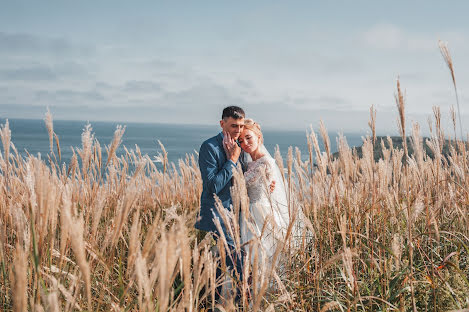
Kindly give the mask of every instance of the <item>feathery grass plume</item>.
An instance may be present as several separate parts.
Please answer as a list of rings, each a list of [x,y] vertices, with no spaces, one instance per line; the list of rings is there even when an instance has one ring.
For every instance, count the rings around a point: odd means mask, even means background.
[[[374,153],[372,141],[368,136],[366,139],[365,137],[362,147],[362,157],[363,157],[361,162],[363,173],[364,174],[365,174],[367,178],[366,180],[372,183],[373,183],[375,174],[375,170],[376,164],[374,160]]]
[[[442,152],[445,141],[445,138],[443,130],[441,124],[441,112],[439,107],[437,106],[433,106],[432,109],[434,114],[435,122],[435,126],[437,138],[439,143],[440,151],[441,152]]]
[[[456,82],[455,77],[453,61],[450,53],[448,47],[448,43],[443,41],[439,40],[438,44],[442,55],[450,71],[451,76],[454,88],[456,100],[458,111],[458,117],[459,121],[460,131],[461,140],[463,140],[463,134],[462,127],[461,114],[459,102],[459,98],[457,90]]]
[[[116,246],[117,241],[121,234],[123,228],[127,220],[129,214],[134,206],[135,201],[136,203],[138,192],[137,187],[133,185],[129,185],[125,191],[125,195],[122,199],[118,201],[117,206],[117,211],[116,215],[114,219],[114,228],[112,232],[113,234],[111,240],[111,246],[112,248]]]
[[[194,292],[192,280],[191,263],[191,255],[190,240],[191,240],[188,228],[184,225],[184,220],[178,218],[176,233],[176,243],[179,247],[179,259],[180,269],[179,269],[182,279],[183,286],[182,293],[181,307],[183,307],[189,311],[193,305],[193,300]]]
[[[457,137],[456,124],[457,124],[456,117],[456,113],[454,107],[454,105],[450,106],[450,114],[453,126],[454,136],[454,140],[457,141]]]
[[[241,220],[241,217],[249,217],[249,199],[243,173],[241,167],[238,167],[233,170],[232,186],[230,190],[232,199],[232,217],[236,220]],[[232,231],[232,238],[234,239],[236,250],[241,255],[241,243],[240,239],[241,235],[241,229],[238,222],[233,222]]]
[[[50,149],[50,153],[53,154],[53,145],[54,139],[53,120],[52,115],[49,109],[48,107],[44,119],[45,123],[48,133],[49,137]]]
[[[409,188],[409,170],[407,164],[409,157],[407,145],[406,127],[405,120],[405,99],[403,94],[401,90],[399,78],[397,80],[397,94],[395,94],[396,105],[398,109],[399,114],[398,123],[400,132],[403,142],[405,159],[404,168],[404,192],[407,193]],[[417,311],[415,299],[415,294],[413,280],[414,276],[413,255],[413,241],[411,215],[411,207],[409,203],[409,197],[405,198],[407,203],[404,203],[407,209],[407,235],[409,243],[408,253],[410,268],[410,274],[409,279],[411,295],[412,308],[414,312]]]
[[[6,181],[6,185],[8,188],[9,184],[9,167],[10,165],[9,154],[11,142],[11,131],[9,127],[9,122],[7,118],[5,124],[1,126],[0,132],[0,136],[3,146],[3,166],[2,170],[4,171]]]
[[[333,310],[338,310],[335,308],[339,307],[341,311],[343,311],[345,310],[342,306],[340,302],[336,301],[329,301],[331,302],[327,302],[321,309],[320,312],[325,312]]]
[[[46,303],[47,311],[56,312],[60,312],[60,307],[59,302],[58,295],[57,291],[53,291],[46,296]]]
[[[402,249],[403,240],[401,235],[399,234],[401,233],[394,233],[393,235],[391,249],[393,253],[394,257],[394,264],[396,268],[397,271],[399,271],[401,263]]]
[[[177,231],[176,226],[172,226],[169,231],[162,231],[160,240],[156,245],[156,253],[159,257],[156,257],[153,265],[156,269],[155,276],[159,281],[154,291],[158,299],[158,309],[165,312],[172,296],[171,291],[171,285],[173,284],[176,277],[175,273],[178,268],[180,250],[180,246],[177,242]],[[153,284],[153,278],[151,285]]]
[[[307,171],[304,170],[304,165],[301,159],[301,151],[296,146],[295,150],[295,154],[296,156],[294,163],[294,168],[296,173],[298,174],[296,176],[298,180],[297,186],[302,190],[299,193],[300,200],[303,200],[303,196],[308,193],[307,192],[306,186],[304,180],[307,175]]]
[[[142,258],[142,254],[138,253],[135,263],[135,272],[137,277],[137,281],[139,290],[139,306],[140,310],[147,311],[154,311],[152,296],[151,285],[150,279],[148,275],[148,270],[147,266],[146,259]],[[145,301],[142,299],[145,298]]]
[[[373,145],[375,145],[376,141],[376,110],[374,107],[374,105],[373,104],[370,108],[370,119],[368,123],[369,126],[372,132]]]
[[[58,135],[54,133],[54,135],[57,151],[59,158],[59,162],[61,159],[61,150],[58,136],[56,136]]]
[[[106,147],[107,153],[108,153],[108,157],[107,161],[105,165],[106,166],[113,160],[115,159],[115,153],[118,147],[122,142],[122,138],[124,134],[126,127],[127,126],[122,127],[121,125],[118,125],[115,130],[113,140],[110,145],[111,146]]]
[[[6,236],[4,232],[0,230],[0,265],[4,263],[5,261],[5,254],[4,250],[5,246],[4,245],[6,240]],[[0,217],[0,229],[5,229],[6,227],[4,223]],[[1,215],[3,215],[3,213],[0,214]],[[0,289],[2,289],[1,286]]]
[[[283,181],[284,183],[285,181],[285,174],[283,158],[282,157],[279,146],[277,145],[276,144],[275,150],[274,157],[276,161],[277,166],[279,167],[280,171]]]
[[[395,100],[399,115],[398,122],[399,129],[403,142],[404,152],[407,159],[408,156],[407,141],[406,134],[405,113],[405,96],[401,90],[400,81],[398,76],[397,81],[397,92],[395,95]]]
[[[320,133],[323,141],[325,152],[326,152],[327,160],[331,159],[330,158],[331,153],[330,140],[327,130],[323,121],[324,120],[320,120]]]
[[[28,268],[27,254],[23,247],[18,244],[14,250],[14,254],[13,265],[14,275],[13,279],[11,283],[13,287],[13,305],[15,311],[27,311],[28,307],[27,305],[28,289],[28,280],[27,276]]]
[[[286,190],[287,194],[287,200],[289,204],[291,202],[292,194],[292,190],[293,184],[292,186],[293,160],[293,150],[291,146],[288,148],[287,165],[287,174],[288,180],[287,178],[288,185],[288,189]],[[290,204],[288,205],[289,215],[293,214],[291,212],[292,208]]]
[[[168,167],[168,155],[166,150],[164,146],[160,140],[158,140],[158,143],[162,151],[162,153],[159,153],[158,156],[161,161],[163,165],[163,173],[166,173],[166,171]]]
[[[82,160],[82,173],[84,177],[86,177],[90,165],[92,153],[92,149],[94,136],[92,133],[92,128],[90,124],[88,123],[83,130],[83,132],[81,136],[82,144],[82,149],[78,151],[78,155],[79,154]]]
[[[102,220],[101,221],[102,214],[106,207],[106,194],[104,190],[102,190],[97,193],[95,198],[94,201],[93,209],[91,211],[92,216],[91,235],[91,239],[96,240],[98,240],[96,236],[98,232],[98,228]]]
[[[342,253],[342,258],[343,266],[345,270],[345,276],[342,272],[342,276],[348,287],[355,294],[357,285],[356,284],[355,274],[353,268],[353,254],[350,248],[346,247]]]
[[[433,134],[433,124],[432,119],[429,115],[427,118],[427,124],[429,128],[430,134]]]
[[[63,222],[65,222],[64,226],[67,228],[70,235],[71,247],[77,259],[78,266],[79,266],[84,278],[87,299],[88,309],[92,311],[91,282],[89,263],[86,258],[84,236],[83,220],[82,216],[72,212],[72,199],[70,186],[65,186],[63,193],[63,204],[61,212],[64,216]]]
[[[312,179],[313,177],[314,167],[313,158],[313,148],[311,140],[310,141],[308,130],[306,130],[306,139],[308,148],[309,164],[309,168],[308,166],[309,172],[309,179]],[[310,132],[313,132],[313,129],[311,124],[310,127]]]
[[[413,209],[412,213],[411,222],[416,223],[420,214],[421,214],[425,207],[425,205],[423,201],[422,195],[417,195],[417,197],[414,202],[412,207]]]
[[[76,154],[72,147],[72,157],[71,157],[69,165],[68,164],[67,176],[70,176],[73,180],[75,177],[76,170],[79,166],[78,161]]]
[[[412,144],[414,152],[413,158],[416,159],[418,166],[419,170],[423,171],[424,161],[424,154],[425,152],[423,148],[423,140],[421,136],[420,135],[420,127],[418,123],[413,123],[412,126]]]
[[[102,149],[100,144],[98,140],[96,138],[95,143],[96,152],[97,160],[97,164],[98,168],[102,168]],[[101,175],[101,170],[100,172],[100,177]]]
[[[43,304],[46,308],[47,311],[59,312],[60,311],[60,307],[58,293],[59,291],[58,286],[59,284],[57,280],[52,276],[43,272],[44,277],[45,277],[50,280],[51,284],[51,288],[49,293],[46,293],[44,289],[41,289],[41,292]],[[42,309],[42,305],[40,308]]]
[[[353,157],[352,152],[349,147],[346,137],[341,133],[340,133],[338,138],[337,139],[337,144],[339,153],[339,157],[341,164],[342,169],[343,167],[345,178],[346,184],[350,184],[350,179],[353,179],[353,173],[352,169],[353,163]]]

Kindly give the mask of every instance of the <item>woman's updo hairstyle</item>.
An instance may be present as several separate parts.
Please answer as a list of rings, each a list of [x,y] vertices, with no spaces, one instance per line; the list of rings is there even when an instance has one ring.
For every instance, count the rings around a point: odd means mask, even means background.
[[[244,120],[244,129],[250,130],[256,134],[259,138],[261,145],[263,142],[263,135],[261,130],[261,126],[252,119],[251,119],[248,118]]]

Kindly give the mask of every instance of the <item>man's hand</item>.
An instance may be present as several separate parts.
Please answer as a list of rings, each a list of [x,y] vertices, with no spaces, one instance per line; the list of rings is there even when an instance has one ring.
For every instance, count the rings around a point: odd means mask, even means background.
[[[228,159],[232,160],[235,164],[238,160],[241,152],[241,148],[238,145],[235,140],[231,138],[230,134],[228,132],[224,132],[223,145]]]
[[[270,189],[271,194],[275,189],[275,180],[273,180],[270,185],[269,187]]]

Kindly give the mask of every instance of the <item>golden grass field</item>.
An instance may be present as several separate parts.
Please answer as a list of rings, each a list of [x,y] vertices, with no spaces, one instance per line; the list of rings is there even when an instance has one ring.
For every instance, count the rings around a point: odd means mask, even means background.
[[[163,145],[160,158],[164,166],[159,170],[149,155],[142,155],[137,148],[116,156],[116,150],[124,133],[124,128],[117,128],[112,142],[103,149],[88,126],[82,134],[82,146],[76,149],[70,164],[60,163],[60,145],[53,129],[52,116],[47,112],[45,121],[50,137],[50,154],[44,161],[33,156],[21,157],[14,147],[7,121],[1,128],[2,151],[0,157],[0,310],[8,311],[200,311],[215,308],[214,290],[224,279],[215,279],[216,268],[224,265],[224,239],[214,240],[209,234],[202,238],[193,227],[197,215],[202,184],[196,155],[189,155],[175,164],[169,164]],[[349,147],[344,137],[339,138],[339,158],[332,158],[326,127],[322,123],[319,134],[326,148],[320,151],[317,133],[310,131],[306,136],[309,148],[309,160],[303,162],[298,150],[290,149],[285,160],[276,152],[276,161],[284,169],[291,204],[301,208],[307,220],[294,241],[291,232],[275,253],[282,265],[275,267],[264,266],[257,255],[253,263],[247,261],[243,272],[252,279],[239,281],[236,273],[231,277],[242,291],[241,300],[235,302],[229,299],[217,307],[222,311],[293,311],[468,311],[469,307],[469,147],[460,140],[451,139],[449,155],[442,155],[442,148],[449,135],[442,133],[439,108],[435,108],[430,138],[423,141],[418,124],[406,126],[404,98],[398,84],[396,96],[401,134],[404,138],[408,127],[414,154],[408,155],[406,141],[402,147],[386,146],[383,142],[375,140],[375,111],[371,109],[370,124],[373,135],[365,138],[361,158]],[[238,171],[233,190],[234,206],[231,218],[249,205],[242,178]],[[373,145],[383,147],[383,158],[376,162],[373,156]],[[428,145],[434,153],[433,159],[426,155],[422,144]],[[231,223],[233,232],[240,234],[235,223]],[[214,243],[218,246],[219,254],[212,253]]]

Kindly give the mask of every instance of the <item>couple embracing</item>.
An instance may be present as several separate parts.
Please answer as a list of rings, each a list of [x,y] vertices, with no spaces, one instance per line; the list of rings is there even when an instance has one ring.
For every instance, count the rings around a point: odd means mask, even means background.
[[[220,125],[222,130],[219,134],[205,141],[201,146],[199,154],[199,166],[203,183],[200,214],[195,226],[199,230],[213,233],[215,237],[224,236],[231,256],[226,256],[226,266],[237,270],[242,280],[243,264],[243,256],[235,253],[235,239],[222,221],[220,206],[216,208],[216,196],[223,208],[231,212],[232,208],[231,186],[235,171],[241,168],[244,174],[245,183],[249,200],[249,212],[240,215],[239,222],[241,244],[246,250],[253,239],[260,243],[256,245],[260,254],[269,264],[279,244],[283,242],[292,216],[289,208],[283,176],[274,160],[263,145],[263,136],[260,125],[250,119],[245,119],[245,113],[240,107],[234,106],[224,108]],[[215,224],[220,222],[221,227]]]

